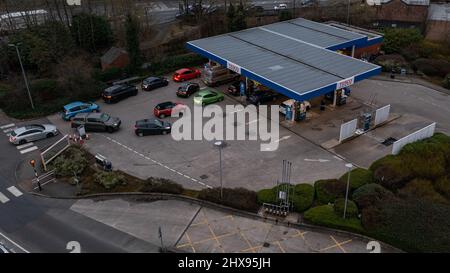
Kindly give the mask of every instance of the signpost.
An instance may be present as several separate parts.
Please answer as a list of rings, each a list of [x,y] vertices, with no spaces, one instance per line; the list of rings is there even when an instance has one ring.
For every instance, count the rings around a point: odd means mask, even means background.
[[[42,191],[41,185],[39,179],[39,177],[37,171],[35,167],[36,161],[33,159],[32,158],[29,162],[32,167],[34,171],[35,176],[39,191]]]

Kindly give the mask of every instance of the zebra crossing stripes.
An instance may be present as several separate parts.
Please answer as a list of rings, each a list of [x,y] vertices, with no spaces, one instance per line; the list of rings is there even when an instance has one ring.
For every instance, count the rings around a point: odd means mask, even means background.
[[[24,194],[18,189],[14,186],[12,186],[6,189],[6,190],[15,197],[18,198]],[[2,192],[0,192],[0,203],[3,204],[7,203],[7,202],[11,201],[9,197],[5,194]]]
[[[10,200],[8,197],[1,192],[0,193],[0,202],[4,204],[5,203],[9,202]]]

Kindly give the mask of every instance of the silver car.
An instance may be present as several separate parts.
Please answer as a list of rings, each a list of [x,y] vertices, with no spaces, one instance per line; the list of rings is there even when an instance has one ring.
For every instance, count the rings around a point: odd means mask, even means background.
[[[25,143],[42,139],[52,137],[58,134],[56,126],[49,124],[34,124],[30,125],[27,125],[23,127],[18,128],[12,131],[9,140],[11,143],[20,145]]]
[[[0,244],[0,254],[10,253],[10,251],[5,247],[7,246],[4,246],[1,242]]]

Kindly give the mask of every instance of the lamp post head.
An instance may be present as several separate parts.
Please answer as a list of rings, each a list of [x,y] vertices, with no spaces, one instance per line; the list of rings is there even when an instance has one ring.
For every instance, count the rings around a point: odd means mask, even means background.
[[[350,169],[354,167],[353,166],[351,163],[348,163],[344,165],[346,166],[346,167]]]

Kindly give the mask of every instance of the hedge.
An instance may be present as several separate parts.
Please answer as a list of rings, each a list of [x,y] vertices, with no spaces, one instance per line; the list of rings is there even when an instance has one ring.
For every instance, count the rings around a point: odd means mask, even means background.
[[[257,192],[257,201],[259,204],[268,203],[274,204],[277,200],[276,191],[276,187],[269,189],[263,189]]]
[[[311,207],[313,203],[314,199],[314,188],[312,185],[303,183],[304,184],[299,184],[292,186],[291,190],[294,209],[297,212],[302,212]],[[257,192],[257,202],[260,204],[267,203],[276,204],[278,200],[277,199],[277,194],[278,190],[277,187],[274,187],[270,189],[263,189]]]
[[[393,193],[386,189],[382,186],[378,184],[374,183],[370,183],[362,186],[353,192],[352,196],[352,200],[362,209],[368,207],[372,205],[378,201],[385,199],[394,197]]]
[[[223,197],[221,200],[220,193],[220,188],[208,188],[200,191],[197,198],[204,200],[220,204],[234,208],[248,211],[253,212],[257,212],[259,208],[257,201],[257,196],[256,192],[248,190],[244,188],[223,188]]]
[[[358,218],[352,217],[354,218],[349,218],[343,219],[342,215],[337,215],[334,210],[333,205],[323,205],[321,206],[314,207],[308,210],[304,214],[304,219],[308,222],[318,225],[339,229],[346,230],[351,232],[364,233],[365,231],[361,224],[361,222]]]
[[[67,176],[71,177],[75,175],[81,174],[88,165],[87,153],[78,146],[71,146],[65,150],[62,154],[55,158],[53,162],[52,161],[49,168],[54,168],[56,175],[62,177]]]
[[[343,197],[345,196],[346,188],[346,183],[342,183],[342,182],[336,179],[329,179],[325,180],[320,180],[315,182],[314,186],[316,195],[316,199],[319,204],[323,204],[334,203],[335,199],[339,197]]]
[[[152,192],[165,193],[176,194],[180,194],[182,193],[184,189],[181,185],[174,182],[170,180],[163,178],[159,178],[149,177],[145,182],[141,189],[142,192]]]
[[[357,217],[358,215],[358,208],[355,203],[351,200],[347,200],[346,218],[349,217],[347,218]],[[340,198],[336,199],[333,205],[333,206],[335,213],[339,216],[343,216],[344,212],[345,202],[345,198]]]
[[[365,169],[361,168],[358,168],[351,170],[350,177],[350,186],[352,191],[355,190],[364,185],[373,182],[373,175],[372,171]],[[342,182],[347,183],[348,176],[348,172],[347,172],[338,179]]]
[[[95,182],[101,185],[106,189],[111,189],[119,185],[126,185],[125,177],[121,174],[115,171],[108,171],[110,172],[104,171],[100,171],[94,174],[94,176]]]
[[[450,73],[448,73],[445,77],[442,83],[445,88],[450,89]]]
[[[448,204],[448,200],[444,197],[438,192],[436,191],[432,181],[420,178],[416,178],[411,181],[403,188],[399,190],[399,194],[414,197],[412,198],[417,198],[430,201],[430,202]]]
[[[448,177],[442,177],[438,179],[437,179],[434,184],[434,187],[436,190],[438,192],[448,200],[450,201],[450,178]]]
[[[93,76],[94,79],[104,82],[110,82],[114,80],[120,79],[123,75],[124,73],[123,69],[115,67],[113,67],[105,70],[101,70],[99,69],[94,71]]]

